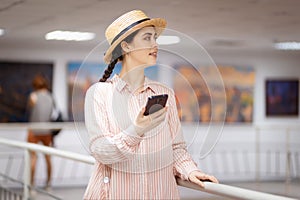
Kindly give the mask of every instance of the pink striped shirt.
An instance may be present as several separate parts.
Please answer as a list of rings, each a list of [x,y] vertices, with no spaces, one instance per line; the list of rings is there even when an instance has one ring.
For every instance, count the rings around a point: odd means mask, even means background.
[[[145,78],[144,87],[138,92],[131,92],[128,84],[116,75],[111,80],[104,83],[97,83],[90,87],[86,95],[85,104],[85,121],[90,139],[90,150],[92,155],[96,160],[95,168],[92,174],[83,199],[178,199],[180,198],[176,182],[175,175],[187,181],[190,172],[198,169],[196,165],[187,151],[183,137],[180,123],[177,112],[174,92],[169,88],[157,82]],[[140,111],[145,105],[149,96],[168,93],[169,97],[167,104],[168,109],[165,121],[153,129],[147,132],[141,137],[137,135],[132,124]]]

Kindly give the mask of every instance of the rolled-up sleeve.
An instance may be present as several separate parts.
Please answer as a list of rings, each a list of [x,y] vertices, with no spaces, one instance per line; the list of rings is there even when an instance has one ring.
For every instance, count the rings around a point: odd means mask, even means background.
[[[85,101],[85,123],[90,139],[90,150],[93,157],[98,161],[104,164],[111,164],[128,160],[134,156],[137,150],[142,139],[143,138],[137,135],[133,126],[129,126],[127,129],[122,131],[118,133],[112,133],[109,128],[109,119],[107,113],[105,101],[106,100],[105,89],[103,89],[103,85],[108,83],[98,83],[89,88],[86,94]]]
[[[184,180],[188,180],[188,178],[189,174],[193,171],[198,170],[200,171],[197,167],[190,154],[188,153],[186,143],[183,136],[182,131],[181,124],[178,115],[176,104],[175,96],[174,94],[169,96],[171,97],[169,100],[170,108],[169,119],[168,121],[173,140],[172,147],[173,145],[174,166],[174,174]]]

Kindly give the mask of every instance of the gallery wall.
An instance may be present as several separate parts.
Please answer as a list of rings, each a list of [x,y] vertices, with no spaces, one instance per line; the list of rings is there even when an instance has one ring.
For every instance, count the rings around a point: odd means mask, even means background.
[[[207,65],[213,62],[219,65],[226,65],[242,67],[253,67],[255,71],[254,102],[253,124],[271,124],[275,123],[286,124],[300,123],[300,117],[266,117],[265,112],[265,83],[266,79],[275,78],[296,78],[300,79],[300,66],[299,53],[295,52],[281,52],[277,51],[264,53],[265,52],[243,52],[224,50],[220,51],[207,51],[208,55],[211,57],[212,61],[207,58],[203,59],[197,55],[193,51],[189,52],[188,49],[184,52],[189,55],[190,62],[202,65]],[[67,63],[74,61],[82,61],[87,58],[90,61],[101,62],[101,55],[94,54],[89,56],[91,49],[79,50],[70,49],[60,50],[32,49],[2,49],[0,48],[0,60],[9,61],[37,62],[41,61],[54,63],[53,82],[53,92],[57,100],[57,104],[63,111],[66,117],[67,115],[68,94],[67,91]],[[172,66],[174,62],[165,58],[161,58],[163,63]],[[172,78],[167,74],[163,74],[163,78],[166,80]]]

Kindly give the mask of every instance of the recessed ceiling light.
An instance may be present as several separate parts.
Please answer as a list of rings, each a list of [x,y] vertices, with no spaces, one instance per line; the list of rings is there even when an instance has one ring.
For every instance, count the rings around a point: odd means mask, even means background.
[[[67,31],[55,30],[57,31],[53,31],[46,34],[45,37],[46,40],[57,40],[74,41],[86,41],[91,40],[95,38],[95,33],[87,32],[79,32]]]
[[[279,42],[274,44],[276,49],[283,50],[300,50],[300,42],[296,42],[292,41],[294,42]]]
[[[0,27],[0,36],[4,35],[4,29],[1,29]]]
[[[177,36],[173,36],[161,35],[163,36],[159,36],[157,40],[157,43],[160,45],[165,45],[176,44],[180,42],[180,38]]]

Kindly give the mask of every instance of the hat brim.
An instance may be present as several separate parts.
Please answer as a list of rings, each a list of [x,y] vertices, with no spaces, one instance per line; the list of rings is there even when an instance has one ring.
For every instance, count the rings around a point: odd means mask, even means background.
[[[108,49],[105,54],[103,60],[104,58],[105,63],[109,64],[111,61],[112,54],[113,50],[117,47],[117,45],[121,42],[128,36],[134,32],[138,30],[147,26],[154,26],[156,29],[157,36],[158,36],[162,33],[165,28],[167,23],[165,19],[159,18],[154,18],[149,20],[148,20],[138,24],[126,32],[115,41],[114,42]]]

